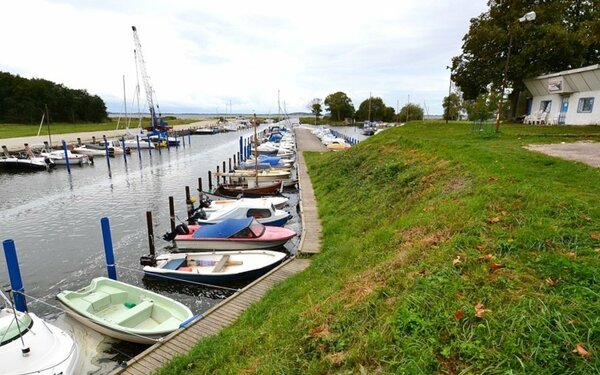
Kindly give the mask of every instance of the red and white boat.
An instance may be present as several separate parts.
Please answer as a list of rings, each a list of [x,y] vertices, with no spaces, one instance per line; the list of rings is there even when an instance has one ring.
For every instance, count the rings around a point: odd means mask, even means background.
[[[280,246],[284,244],[290,239],[297,235],[295,232],[289,229],[280,227],[264,226],[253,218],[245,218],[241,219],[227,219],[218,224],[208,225],[194,225],[186,226],[182,229],[188,228],[186,234],[177,234],[174,239],[178,251],[187,250],[202,250],[206,251],[215,250],[236,250],[259,249],[271,248]]]

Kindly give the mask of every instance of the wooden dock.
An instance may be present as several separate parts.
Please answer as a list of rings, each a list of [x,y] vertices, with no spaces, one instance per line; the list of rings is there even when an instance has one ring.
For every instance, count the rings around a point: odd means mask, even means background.
[[[245,309],[258,300],[274,285],[303,270],[311,263],[309,259],[299,259],[294,257],[288,260],[266,275],[255,281],[222,302],[207,311],[198,319],[190,324],[187,328],[179,330],[166,337],[165,340],[150,347],[129,361],[126,367],[114,370],[111,374],[147,375],[164,365],[175,356],[187,353],[201,340],[218,332],[235,321]]]
[[[179,330],[166,337],[163,341],[152,346],[127,362],[126,367],[116,369],[110,374],[147,375],[163,366],[175,356],[187,353],[203,338],[213,335],[232,323],[252,304],[260,299],[274,285],[305,269],[310,264],[310,260],[292,257],[273,270],[207,311],[198,319],[190,324],[187,328]],[[308,129],[298,128],[295,130],[298,150],[297,161],[300,196],[300,215],[302,222],[302,230],[298,253],[316,253],[320,251],[320,244],[321,226],[317,211],[313,188],[307,171],[302,151],[328,151]]]
[[[303,154],[303,151],[320,151],[324,152],[328,151],[327,149],[309,129],[301,128],[295,128],[297,147],[297,156],[298,180],[300,199],[300,215],[302,222],[302,226],[301,241],[299,247],[299,252],[311,254],[320,252],[321,244],[321,225],[317,210],[317,206],[312,185],[307,170]]]

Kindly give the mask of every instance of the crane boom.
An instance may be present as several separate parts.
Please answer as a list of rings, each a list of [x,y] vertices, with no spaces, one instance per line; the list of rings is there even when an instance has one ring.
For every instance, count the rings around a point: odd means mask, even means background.
[[[142,81],[145,89],[147,103],[149,107],[151,120],[151,126],[153,131],[159,124],[154,107],[153,92],[147,72],[142,52],[141,45],[137,32],[136,26],[132,26],[135,47],[134,51],[136,58],[136,63],[139,68],[141,72],[142,77]]]

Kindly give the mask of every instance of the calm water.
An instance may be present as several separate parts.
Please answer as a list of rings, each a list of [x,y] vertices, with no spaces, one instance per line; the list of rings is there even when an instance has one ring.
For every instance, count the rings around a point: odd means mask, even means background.
[[[227,290],[206,288],[202,286],[145,281],[139,265],[139,257],[148,252],[146,221],[146,211],[152,211],[157,249],[157,253],[167,252],[169,243],[162,240],[162,235],[170,229],[168,210],[168,196],[174,196],[176,214],[185,220],[185,185],[189,186],[193,196],[197,196],[198,178],[202,178],[205,190],[208,186],[207,173],[238,152],[240,136],[249,137],[252,131],[211,135],[192,135],[190,145],[186,136],[186,147],[152,152],[142,151],[141,162],[135,149],[125,163],[121,155],[110,159],[110,173],[105,157],[96,157],[94,165],[74,166],[70,177],[63,166],[49,172],[0,174],[0,240],[14,239],[17,251],[26,294],[40,300],[28,299],[29,310],[72,333],[80,345],[83,357],[81,373],[104,374],[115,368],[118,362],[138,354],[145,346],[117,342],[84,328],[61,311],[55,297],[60,290],[75,290],[87,285],[92,278],[106,275],[106,270],[100,222],[101,217],[109,217],[119,280],[153,290],[169,296],[187,305],[196,314],[205,311],[233,292]],[[299,233],[299,221],[296,214],[297,194],[290,193],[290,204],[285,208],[295,216],[287,226]],[[9,285],[4,257],[0,256],[0,285]],[[298,241],[297,237],[285,247],[293,252]]]

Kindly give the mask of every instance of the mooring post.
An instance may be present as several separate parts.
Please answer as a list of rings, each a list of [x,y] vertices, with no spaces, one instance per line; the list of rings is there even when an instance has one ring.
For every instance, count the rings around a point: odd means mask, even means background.
[[[240,166],[237,160],[239,159],[239,153],[233,155],[233,160],[234,166],[238,167]]]
[[[200,176],[198,179],[198,186],[199,196],[201,197],[203,196],[203,192],[202,179]]]
[[[110,174],[110,160],[108,144],[107,139],[105,135],[103,135],[104,145],[106,157],[108,165],[109,172]]]
[[[223,173],[227,172],[226,171],[226,163],[224,160],[222,163]]]
[[[170,222],[171,232],[173,233],[175,229],[176,224],[175,219],[175,215],[174,200],[173,196],[169,196],[169,210]]]
[[[239,143],[240,155],[243,151],[243,138],[241,135],[239,138]]]
[[[146,215],[147,222],[148,236],[149,250],[149,254],[153,256],[155,255],[155,249],[154,236],[153,229],[152,216],[152,212],[147,210]]]
[[[188,144],[191,145],[191,133],[192,133],[191,129],[188,129]]]
[[[232,158],[228,158],[228,162],[229,170],[232,171],[233,171],[232,166]]]
[[[178,134],[177,132],[174,132],[175,144],[175,148],[177,149],[179,147]]]
[[[139,134],[136,134],[136,140],[137,146],[138,156],[141,162],[142,157],[141,156],[141,152],[140,143]]]
[[[94,136],[92,136],[92,144],[95,144],[96,142],[96,137]]]
[[[186,204],[187,208],[187,212],[188,224],[193,224],[193,222],[191,219],[191,217],[194,211],[194,203],[191,196],[189,186],[185,186]]]
[[[126,153],[125,138],[123,137],[121,137],[121,144],[123,151],[123,155],[125,164],[127,164],[127,155],[126,157],[127,151]]]
[[[117,275],[113,249],[111,232],[110,227],[109,220],[106,216],[101,219],[101,224],[103,240],[104,245],[106,262],[108,277],[113,280],[117,280]]]
[[[147,138],[149,153],[151,157],[152,155],[152,143],[150,137]]]
[[[71,172],[70,166],[70,162],[68,154],[67,144],[66,144],[65,140],[62,140],[63,151],[64,153],[68,174],[72,173]]]
[[[8,239],[3,242],[4,250],[9,276],[11,287],[13,291],[13,298],[16,310],[23,312],[27,312],[26,300],[24,294],[24,289],[17,256],[14,242],[12,239]]]
[[[213,192],[212,191],[212,173],[209,169],[208,173],[208,177],[209,191]]]

